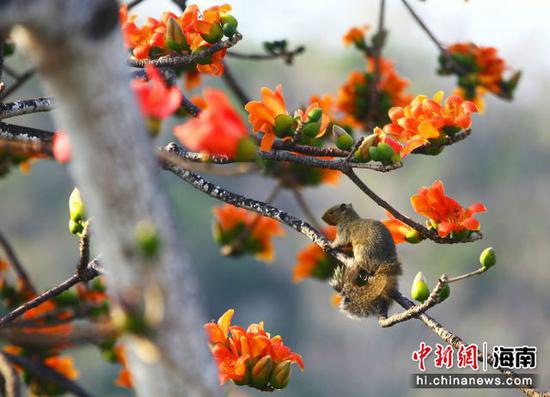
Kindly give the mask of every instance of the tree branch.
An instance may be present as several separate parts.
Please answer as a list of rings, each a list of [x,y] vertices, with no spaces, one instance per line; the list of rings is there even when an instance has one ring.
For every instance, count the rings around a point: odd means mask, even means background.
[[[72,393],[77,396],[82,397],[92,397],[92,395],[90,394],[79,385],[62,374],[40,362],[21,356],[9,354],[4,352],[3,355],[13,364],[23,368],[34,376],[48,382],[53,382],[65,390]]]
[[[164,158],[164,168],[170,171],[195,188],[204,193],[216,199],[238,207],[243,208],[273,219],[290,227],[303,234],[311,240],[327,253],[333,256],[341,262],[349,266],[352,262],[352,259],[340,251],[332,248],[330,242],[317,230],[307,223],[275,207],[256,200],[239,195],[222,188],[208,181],[201,176],[176,165],[167,158]]]
[[[103,273],[97,260],[94,260],[89,263],[85,270],[75,274],[58,285],[44,292],[33,299],[21,305],[4,316],[0,318],[0,328],[13,321],[28,311],[38,306],[48,300],[59,295],[73,286],[83,281],[89,281]]]
[[[22,115],[49,111],[53,109],[54,105],[53,98],[49,97],[44,97],[40,98],[28,99],[14,102],[6,103],[0,103],[0,119],[4,119],[8,118]]]
[[[190,65],[206,58],[221,50],[229,48],[233,46],[242,39],[242,35],[238,32],[230,38],[212,45],[203,51],[194,54],[178,56],[173,57],[169,56],[153,60],[149,59],[145,60],[138,60],[130,57],[127,62],[129,66],[143,68],[146,64],[151,64],[158,67],[167,66],[171,66],[169,67]]]
[[[14,83],[2,92],[0,96],[0,101],[2,101],[16,91],[32,77],[33,77],[35,73],[35,69],[31,69],[19,76]]]

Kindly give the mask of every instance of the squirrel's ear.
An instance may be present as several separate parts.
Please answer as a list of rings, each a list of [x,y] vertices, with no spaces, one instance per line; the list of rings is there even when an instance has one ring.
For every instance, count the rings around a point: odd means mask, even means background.
[[[346,205],[350,208],[353,208],[351,203],[350,203]]]
[[[340,205],[340,209],[343,210],[345,210],[347,207],[348,206],[344,203]]]

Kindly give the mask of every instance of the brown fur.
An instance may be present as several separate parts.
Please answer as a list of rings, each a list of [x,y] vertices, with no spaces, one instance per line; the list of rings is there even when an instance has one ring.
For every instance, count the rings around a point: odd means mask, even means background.
[[[337,270],[332,283],[337,292],[342,296],[341,309],[353,317],[365,317],[386,312],[391,302],[390,292],[398,287],[398,278],[402,271],[400,262],[397,257],[395,245],[388,229],[380,221],[360,218],[353,208],[351,204],[340,204],[327,210],[323,216],[323,220],[329,224],[337,226],[337,236],[332,245],[336,248],[350,244],[353,246],[354,262],[351,267],[342,268]]]

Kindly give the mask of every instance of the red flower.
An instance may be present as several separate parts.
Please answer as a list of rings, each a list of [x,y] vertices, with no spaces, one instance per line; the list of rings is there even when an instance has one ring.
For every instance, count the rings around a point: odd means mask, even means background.
[[[397,219],[390,213],[387,210],[386,213],[389,219],[384,220],[380,221],[387,227],[391,234],[395,244],[405,243],[406,238],[410,233],[416,231],[412,227]]]
[[[473,217],[473,214],[486,211],[486,207],[481,203],[476,203],[467,208],[463,208],[460,204],[453,199],[445,195],[443,183],[438,179],[429,187],[423,187],[419,189],[417,194],[411,197],[411,204],[417,213],[426,217],[432,221],[433,226],[437,228],[438,232],[441,237],[446,237],[452,232],[458,233],[466,230],[475,231],[479,230],[479,221]]]
[[[145,69],[149,81],[145,81],[140,79],[134,79],[131,84],[133,89],[137,96],[141,111],[144,116],[160,119],[164,119],[172,114],[179,108],[182,99],[182,95],[180,91],[176,86],[168,87],[162,77],[159,71],[152,65],[147,65]]]
[[[71,147],[68,135],[63,131],[59,131],[54,134],[52,140],[52,149],[55,160],[62,164],[68,163],[71,159]]]
[[[232,158],[236,155],[239,142],[244,138],[248,137],[247,128],[240,115],[233,107],[223,91],[216,89],[210,88],[204,90],[204,97],[206,104],[206,109],[203,109],[197,118],[193,118],[184,123],[174,128],[174,134],[180,141],[184,145],[191,150],[196,151],[204,151],[210,154],[221,155],[225,155]]]

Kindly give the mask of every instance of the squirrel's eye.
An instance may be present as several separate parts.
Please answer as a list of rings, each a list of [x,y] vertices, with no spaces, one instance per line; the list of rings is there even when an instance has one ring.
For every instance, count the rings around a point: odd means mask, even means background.
[[[346,205],[346,204],[341,204],[340,207],[340,209],[344,210],[344,208],[345,210],[347,206]]]
[[[362,286],[367,285],[370,274],[365,270],[361,270],[358,274],[356,278],[356,285]]]

